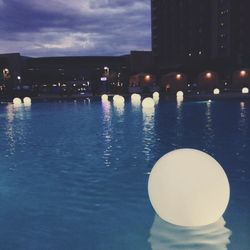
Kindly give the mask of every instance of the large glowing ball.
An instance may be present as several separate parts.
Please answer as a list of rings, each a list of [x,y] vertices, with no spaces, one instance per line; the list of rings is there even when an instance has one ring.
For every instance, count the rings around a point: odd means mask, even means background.
[[[108,95],[104,94],[101,96],[102,101],[108,101]]]
[[[154,98],[148,97],[146,98],[142,101],[142,107],[145,108],[154,108],[155,104],[154,100],[152,99]]]
[[[247,87],[243,87],[245,88],[242,88],[242,93],[244,94],[248,94],[249,93],[249,89]]]
[[[177,97],[183,97],[184,95],[183,91],[178,91],[176,94]]]
[[[21,106],[22,102],[20,98],[14,98],[13,101],[14,106]]]
[[[151,172],[148,183],[148,192],[151,203],[157,214],[164,220],[172,224],[183,226],[204,226],[216,222],[224,213],[228,204],[230,195],[230,189],[228,179],[223,169],[218,162],[209,155],[201,151],[192,149],[178,149],[166,154],[157,161]]]
[[[220,90],[217,88],[216,87],[213,91],[214,95],[216,95],[220,94]]]
[[[159,99],[159,95],[160,96],[158,92],[154,92],[153,95],[153,99]]]
[[[29,97],[25,97],[23,100],[24,105],[26,106],[30,106],[32,101],[31,102],[31,98]]]

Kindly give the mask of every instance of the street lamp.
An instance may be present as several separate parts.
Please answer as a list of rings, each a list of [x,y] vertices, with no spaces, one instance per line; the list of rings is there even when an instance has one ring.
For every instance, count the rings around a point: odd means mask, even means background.
[[[241,70],[240,72],[240,76],[243,77],[247,76],[246,75],[246,71],[245,70]]]
[[[182,74],[177,74],[176,77],[177,80],[180,80],[182,76],[180,75]]]
[[[212,77],[212,73],[211,72],[207,72],[206,74],[206,78],[211,78]]]

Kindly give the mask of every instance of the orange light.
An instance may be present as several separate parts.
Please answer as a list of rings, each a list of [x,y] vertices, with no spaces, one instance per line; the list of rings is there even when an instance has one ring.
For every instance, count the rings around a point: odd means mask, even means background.
[[[245,77],[246,76],[246,72],[247,71],[244,70],[240,71],[240,75],[241,77]]]
[[[212,73],[208,72],[207,74],[206,72],[206,77],[209,78],[213,77],[212,76]]]
[[[145,80],[150,80],[151,76],[150,78],[150,75],[146,75],[145,78]]]
[[[181,78],[181,74],[177,74],[176,77],[176,79],[180,80]]]

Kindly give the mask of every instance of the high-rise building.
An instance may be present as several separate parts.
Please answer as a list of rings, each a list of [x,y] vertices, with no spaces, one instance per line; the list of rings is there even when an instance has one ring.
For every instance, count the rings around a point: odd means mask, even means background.
[[[195,65],[201,67],[207,67],[210,65],[219,65],[219,67],[227,67],[232,62],[239,64],[244,63],[245,58],[250,57],[250,1],[248,0],[160,0],[151,0],[152,10],[152,48],[154,57],[158,65],[158,69],[162,71],[179,68],[191,67]]]

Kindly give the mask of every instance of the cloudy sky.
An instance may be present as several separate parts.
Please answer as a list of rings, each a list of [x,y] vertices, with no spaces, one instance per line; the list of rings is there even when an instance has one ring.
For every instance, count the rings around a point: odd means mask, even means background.
[[[119,55],[128,53],[132,50],[148,50],[151,48],[150,7],[150,0],[0,0],[0,53],[20,52],[22,55],[31,56],[51,56],[84,55]]]

